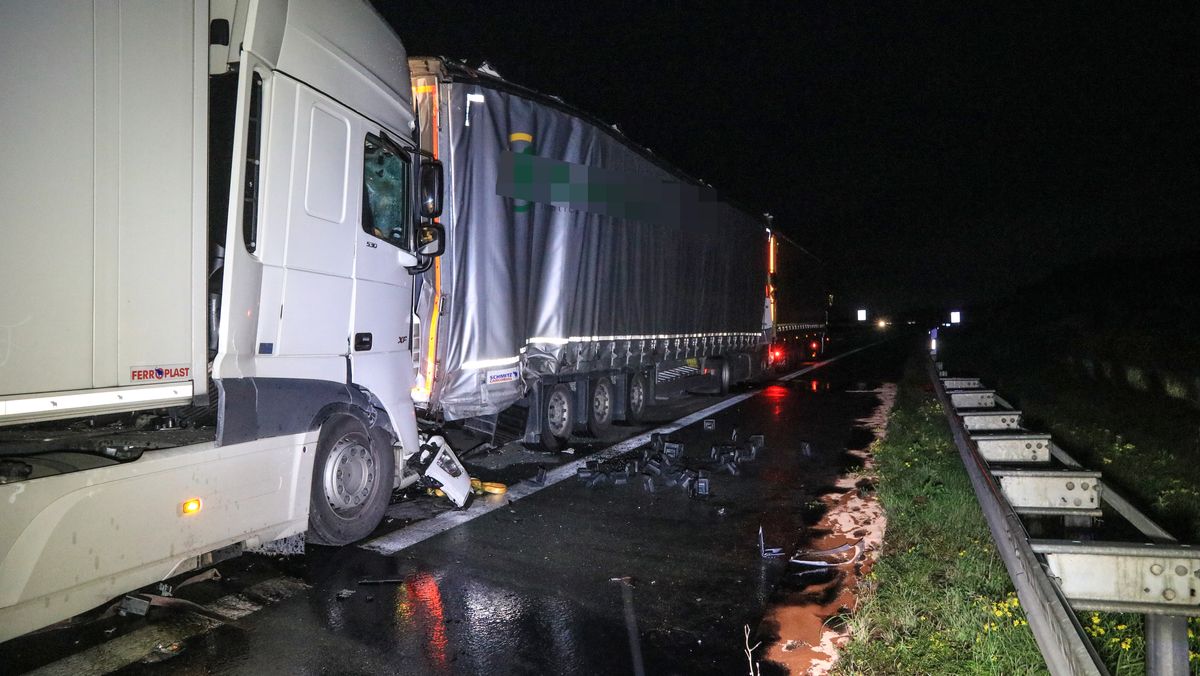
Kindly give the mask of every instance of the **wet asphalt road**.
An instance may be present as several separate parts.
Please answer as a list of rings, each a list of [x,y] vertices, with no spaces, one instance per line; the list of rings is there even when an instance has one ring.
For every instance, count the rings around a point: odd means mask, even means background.
[[[677,487],[647,493],[638,482],[590,488],[571,478],[514,502],[502,495],[483,498],[501,503],[498,509],[388,556],[353,546],[335,550],[310,546],[305,555],[281,559],[247,555],[219,566],[225,579],[190,585],[177,594],[203,605],[242,592],[253,611],[232,623],[195,630],[196,612],[156,607],[147,618],[105,618],[80,627],[23,638],[0,646],[7,668],[21,672],[72,655],[93,656],[111,642],[108,666],[126,665],[118,673],[176,673],[629,674],[635,671],[629,619],[636,623],[637,650],[648,674],[743,673],[743,626],[770,640],[771,628],[759,626],[766,606],[786,573],[786,561],[760,557],[757,536],[761,525],[767,545],[793,552],[817,534],[807,528],[820,517],[818,496],[832,491],[832,481],[856,462],[844,450],[866,447],[873,435],[856,422],[868,416],[879,402],[872,391],[882,382],[898,380],[908,344],[899,340],[881,344],[789,381],[756,386],[762,392],[716,414],[717,430],[705,432],[699,422],[670,435],[685,445],[685,466],[711,469],[708,449],[738,427],[741,437],[763,433],[767,447],[736,476],[713,472],[711,498],[690,498]],[[474,476],[513,483],[533,476],[539,467],[570,461],[605,445],[577,446],[576,456],[550,456],[509,448],[467,461]],[[444,510],[444,500],[422,497],[393,506],[377,537]],[[155,646],[126,641],[129,658],[112,656],[121,635],[139,638],[152,628],[168,638],[182,625],[178,649],[165,651],[168,660],[148,663],[139,658]],[[720,402],[719,396],[699,396],[664,407],[657,414],[664,422]],[[261,593],[262,586],[282,579],[300,588],[284,598]],[[652,428],[619,429],[611,441]],[[632,594],[625,595],[616,578],[628,578]],[[811,442],[814,453],[804,456],[801,441]]]

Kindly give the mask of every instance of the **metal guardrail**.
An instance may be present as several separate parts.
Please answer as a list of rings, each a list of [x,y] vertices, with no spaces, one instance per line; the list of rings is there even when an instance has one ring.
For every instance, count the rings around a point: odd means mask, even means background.
[[[929,361],[928,370],[960,454],[1001,557],[1012,580],[1034,636],[1050,671],[1056,675],[1108,674],[1106,667],[1080,625],[1075,609],[1145,613],[1146,673],[1165,676],[1188,675],[1187,616],[1200,614],[1200,549],[1176,544],[1173,537],[1104,482],[1099,472],[1085,470],[1046,434],[1031,433],[1020,426],[1020,412],[975,378],[949,377],[940,362]],[[1087,527],[1100,512],[1103,503],[1135,527],[1148,539],[1144,543],[1030,539],[1022,516],[1061,516],[1070,527]]]

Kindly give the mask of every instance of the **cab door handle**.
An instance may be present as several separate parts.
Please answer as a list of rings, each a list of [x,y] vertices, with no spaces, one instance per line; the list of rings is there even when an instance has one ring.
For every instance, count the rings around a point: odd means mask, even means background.
[[[372,333],[356,333],[354,339],[354,351],[370,351],[372,347],[373,339]]]

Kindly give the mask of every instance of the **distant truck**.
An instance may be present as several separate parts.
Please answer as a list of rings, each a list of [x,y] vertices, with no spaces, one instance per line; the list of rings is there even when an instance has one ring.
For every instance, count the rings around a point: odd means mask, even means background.
[[[460,505],[469,497],[469,477],[444,441],[419,429],[410,393],[414,384],[409,311],[415,275],[441,247],[439,166],[421,155],[404,48],[389,26],[362,0],[189,0],[99,3],[47,0],[0,3],[0,150],[0,224],[0,641],[67,618],[119,595],[268,541],[307,531],[311,543],[342,544],[363,538],[379,523],[393,490],[427,476]]]
[[[557,99],[508,82],[493,74],[441,59],[414,57],[409,61],[423,144],[445,165],[447,194],[440,222],[446,233],[445,251],[422,276],[415,303],[417,372],[414,399],[429,417],[463,421],[484,433],[496,430],[497,417],[516,410],[517,437],[550,450],[565,446],[573,432],[599,436],[615,421],[639,422],[654,401],[705,385],[726,391],[734,384],[770,372],[774,313],[768,282],[774,240],[766,219],[718,200],[710,186],[689,177],[607,125]]]

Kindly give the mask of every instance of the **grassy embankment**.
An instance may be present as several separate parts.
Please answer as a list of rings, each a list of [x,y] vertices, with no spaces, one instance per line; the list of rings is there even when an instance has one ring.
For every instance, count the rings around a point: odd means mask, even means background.
[[[843,652],[837,669],[842,673],[1021,674],[1044,672],[1043,661],[1030,633],[1006,571],[991,542],[991,537],[936,400],[927,388],[920,366],[910,363],[890,419],[886,438],[874,446],[879,497],[889,518],[882,555],[860,589],[859,607],[850,621],[853,639]]]
[[[859,608],[849,620],[853,638],[844,651],[837,670],[842,673],[1013,674],[1045,673],[1045,667],[1005,569],[998,556],[938,403],[926,386],[923,370],[910,363],[889,422],[887,438],[875,446],[879,496],[889,518],[883,554],[860,591]],[[1144,670],[1144,648],[1140,616],[1082,614],[1082,620],[1114,674],[1141,674]]]

